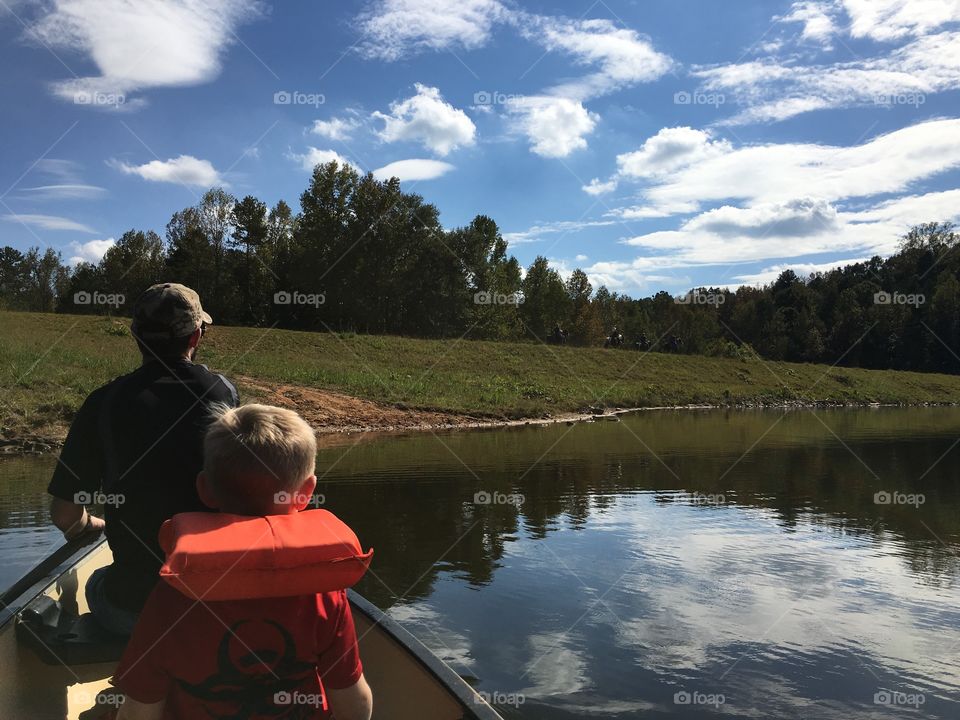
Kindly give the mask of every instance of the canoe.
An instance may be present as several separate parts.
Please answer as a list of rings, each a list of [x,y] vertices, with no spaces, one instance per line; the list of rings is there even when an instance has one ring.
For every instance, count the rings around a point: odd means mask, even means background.
[[[68,543],[44,560],[0,597],[0,695],[0,716],[17,720],[92,720],[122,701],[109,683],[123,644],[100,630],[87,611],[83,587],[93,571],[112,562],[109,547],[101,537]],[[479,694],[431,651],[359,594],[349,592],[365,674],[374,694],[374,718],[400,720],[429,717],[439,720],[503,720]]]

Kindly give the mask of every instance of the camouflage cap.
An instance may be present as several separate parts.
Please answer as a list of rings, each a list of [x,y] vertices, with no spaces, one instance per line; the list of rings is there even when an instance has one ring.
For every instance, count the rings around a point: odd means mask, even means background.
[[[132,329],[134,334],[141,339],[173,339],[190,335],[204,324],[212,324],[212,317],[202,309],[199,296],[195,291],[181,284],[173,283],[155,284],[147,289],[137,300],[134,307]]]

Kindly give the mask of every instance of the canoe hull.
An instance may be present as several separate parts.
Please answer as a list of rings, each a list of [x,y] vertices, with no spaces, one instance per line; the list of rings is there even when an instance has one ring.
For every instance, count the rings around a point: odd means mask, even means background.
[[[105,700],[110,701],[110,682],[116,662],[75,663],[70,660],[81,655],[46,644],[41,634],[19,619],[22,612],[27,615],[44,604],[43,595],[53,599],[75,616],[88,612],[82,589],[93,571],[110,563],[111,556],[107,543],[100,541],[92,544],[67,546],[58,551],[2,596],[0,603],[0,664],[6,671],[0,674],[0,715],[11,718],[83,720],[80,715],[94,707],[98,693],[106,692]],[[401,720],[429,717],[439,720],[503,720],[470,686],[410,634],[355,592],[350,595],[366,677],[374,693],[374,718]]]

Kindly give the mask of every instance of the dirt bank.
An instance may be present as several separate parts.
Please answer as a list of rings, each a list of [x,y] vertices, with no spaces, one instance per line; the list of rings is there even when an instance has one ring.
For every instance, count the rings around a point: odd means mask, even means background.
[[[243,400],[271,404],[295,410],[316,429],[320,446],[326,447],[374,439],[382,434],[460,429],[506,427],[599,421],[619,421],[619,415],[645,410],[684,409],[711,409],[717,405],[694,405],[618,408],[585,408],[582,412],[562,413],[522,419],[503,419],[412,408],[366,400],[339,392],[291,384],[276,384],[246,376],[234,376]],[[42,454],[56,451],[62,444],[69,427],[69,418],[27,430],[22,426],[0,427],[0,455]],[[842,403],[789,401],[772,405],[760,402],[730,405],[741,408],[777,407],[790,408],[815,407],[837,407]],[[846,405],[863,407],[867,403],[852,403]]]

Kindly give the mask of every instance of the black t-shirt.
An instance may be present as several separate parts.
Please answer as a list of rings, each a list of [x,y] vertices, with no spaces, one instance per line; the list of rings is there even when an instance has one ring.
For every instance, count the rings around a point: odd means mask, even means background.
[[[150,362],[94,391],[84,402],[72,424],[48,489],[50,495],[75,503],[104,502],[106,535],[115,560],[105,579],[107,598],[119,607],[139,612],[156,582],[163,557],[157,538],[161,524],[177,512],[207,510],[197,495],[195,480],[203,465],[202,452],[203,436],[211,420],[211,406],[220,403],[235,407],[240,403],[236,389],[224,376],[213,373],[203,366],[184,360],[172,363]]]

